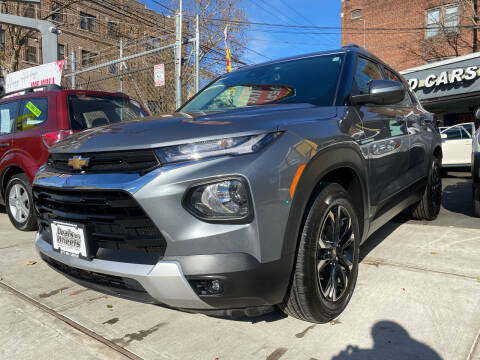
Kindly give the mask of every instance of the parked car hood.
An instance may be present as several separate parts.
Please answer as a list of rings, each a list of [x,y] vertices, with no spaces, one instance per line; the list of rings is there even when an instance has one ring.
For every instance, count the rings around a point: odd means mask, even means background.
[[[91,129],[78,133],[59,143],[49,150],[54,153],[82,153],[155,148],[196,141],[202,141],[216,138],[283,130],[293,123],[326,119],[336,116],[337,112],[336,107],[319,107],[309,104],[296,104],[280,105],[271,105],[255,106],[224,111],[217,111],[165,114]]]

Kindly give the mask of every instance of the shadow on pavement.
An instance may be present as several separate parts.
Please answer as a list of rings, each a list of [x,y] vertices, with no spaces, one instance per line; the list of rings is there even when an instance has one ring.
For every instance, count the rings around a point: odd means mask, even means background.
[[[471,180],[467,180],[463,181],[459,179],[455,184],[445,186],[443,190],[442,205],[445,209],[451,212],[463,214],[468,216],[472,216],[472,184]]]
[[[363,349],[353,345],[349,345],[337,355],[332,358],[332,360],[383,360],[387,359],[392,360],[417,359],[428,360],[441,360],[442,358],[438,355],[436,351],[432,349],[428,346],[412,338],[404,328],[398,324],[392,321],[379,321],[373,327],[371,331],[374,344],[372,349]]]
[[[0,205],[0,213],[1,213],[5,214],[6,212],[6,210],[4,206]]]

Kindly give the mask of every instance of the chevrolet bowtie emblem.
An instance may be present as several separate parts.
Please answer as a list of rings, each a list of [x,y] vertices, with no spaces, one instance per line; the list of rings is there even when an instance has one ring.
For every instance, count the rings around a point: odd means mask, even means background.
[[[88,158],[83,158],[80,156],[74,156],[68,160],[68,165],[72,167],[76,170],[81,170],[89,165],[90,159]]]

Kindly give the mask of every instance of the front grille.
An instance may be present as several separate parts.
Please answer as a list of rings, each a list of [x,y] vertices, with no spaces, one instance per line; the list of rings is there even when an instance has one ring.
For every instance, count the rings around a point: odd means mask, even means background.
[[[50,154],[47,164],[47,170],[71,174],[80,172],[85,173],[145,173],[159,167],[160,163],[153,150],[133,150],[131,151],[103,152],[95,153],[84,153],[74,154],[54,153]],[[68,165],[69,161],[75,156],[79,156],[90,159],[88,165],[80,170],[75,170],[72,166]]]
[[[93,250],[100,248],[123,250],[140,250],[163,254],[166,248],[166,241],[159,230],[131,195],[123,191],[103,190],[75,190],[57,189],[35,186],[33,190],[35,205],[39,220],[39,227],[43,237],[51,243],[50,225],[52,221],[60,221],[85,225],[88,240]]]

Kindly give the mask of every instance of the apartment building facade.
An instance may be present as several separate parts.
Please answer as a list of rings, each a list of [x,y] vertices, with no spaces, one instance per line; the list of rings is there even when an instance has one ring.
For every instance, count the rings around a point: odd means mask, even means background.
[[[174,20],[154,11],[147,9],[144,4],[134,0],[85,0],[81,1],[63,0],[41,0],[40,4],[8,0],[2,3],[2,12],[40,19],[46,19],[54,23],[61,32],[58,37],[58,59],[66,59],[64,74],[71,72],[74,60],[76,71],[119,58],[121,43],[123,55],[127,56],[169,44],[174,41]],[[160,52],[144,58],[130,61],[122,65],[116,64],[80,75],[76,77],[76,87],[116,92],[121,89],[128,94],[138,99],[153,112],[169,109],[162,108],[162,104],[170,100],[169,92],[174,93],[170,86],[173,82],[173,63],[173,49],[168,52]],[[39,33],[33,33],[22,48],[19,55],[18,70],[42,64],[42,51]],[[166,76],[172,78],[163,89],[156,89],[153,85],[153,66],[159,63],[166,63]],[[13,50],[12,27],[2,24],[0,28],[0,47],[8,56]],[[71,78],[66,76],[63,86],[71,87]],[[76,53],[72,59],[72,52]]]
[[[458,56],[466,55],[477,51],[478,31],[474,26],[479,20],[475,18],[477,0],[404,0],[400,1],[392,0],[342,0],[342,34],[341,38],[342,44],[355,43],[364,47],[397,69],[402,70]]]

